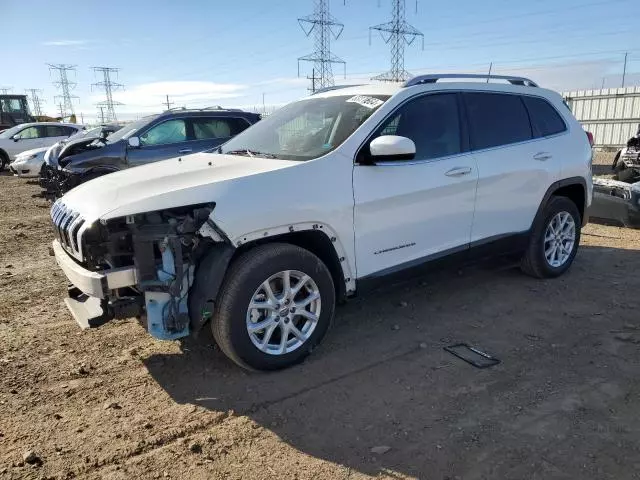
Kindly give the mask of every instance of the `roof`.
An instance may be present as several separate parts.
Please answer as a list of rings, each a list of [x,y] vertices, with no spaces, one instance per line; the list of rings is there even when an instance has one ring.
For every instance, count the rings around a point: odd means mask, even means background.
[[[397,83],[373,83],[371,84],[357,85],[341,87],[330,90],[318,92],[311,97],[320,97],[346,96],[349,95],[393,95],[400,91],[402,88],[401,84]]]
[[[65,126],[69,126],[79,128],[81,129],[86,127],[82,126],[84,125],[71,123],[55,122],[29,122],[20,124],[18,125],[22,126],[44,126],[48,125]]]

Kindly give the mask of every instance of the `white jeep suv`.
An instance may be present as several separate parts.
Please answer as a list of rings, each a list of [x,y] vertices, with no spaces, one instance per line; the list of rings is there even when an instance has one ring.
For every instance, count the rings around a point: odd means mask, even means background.
[[[468,82],[479,76],[467,75],[463,82],[439,81],[452,75],[428,75],[413,78],[403,85],[379,84],[328,89],[286,106],[219,147],[215,153],[201,153],[114,173],[79,186],[54,203],[51,211],[57,238],[53,244],[54,257],[72,284],[66,303],[81,327],[98,326],[113,318],[145,317],[147,330],[158,339],[175,339],[196,333],[209,322],[218,345],[233,361],[249,369],[277,369],[299,362],[321,342],[333,319],[336,302],[391,280],[390,275],[412,273],[444,257],[468,258],[489,253],[518,256],[523,271],[537,277],[555,277],[565,272],[575,257],[592,196],[591,151],[587,136],[557,93],[543,89],[530,80],[516,77],[490,77],[505,83]]]

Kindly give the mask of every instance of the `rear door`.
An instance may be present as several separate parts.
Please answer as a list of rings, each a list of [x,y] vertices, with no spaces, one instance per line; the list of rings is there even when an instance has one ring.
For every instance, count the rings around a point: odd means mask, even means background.
[[[127,147],[127,162],[131,167],[162,160],[177,157],[181,155],[191,153],[190,144],[187,133],[187,122],[185,118],[172,118],[163,121],[152,126],[139,136],[140,144],[138,148]]]
[[[188,119],[190,126],[189,130],[193,140],[188,147],[193,153],[202,151],[219,146],[227,141],[250,126],[249,122],[243,118],[219,116],[214,117],[210,116],[196,117],[195,116]]]
[[[553,155],[553,149],[544,137],[537,136],[531,124],[523,96],[509,93],[481,92],[465,92],[463,96],[470,133],[470,146],[478,166],[478,182],[475,212],[471,234],[471,242],[482,242],[508,235],[528,231],[542,199],[548,187],[558,179],[561,166],[560,158]]]

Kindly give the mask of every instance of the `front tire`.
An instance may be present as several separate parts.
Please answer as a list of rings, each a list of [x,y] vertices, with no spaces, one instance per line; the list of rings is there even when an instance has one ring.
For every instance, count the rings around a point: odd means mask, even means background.
[[[214,338],[221,349],[227,356],[241,367],[256,370],[273,370],[285,368],[300,362],[322,341],[332,322],[335,308],[335,289],[331,275],[325,264],[314,254],[300,247],[288,244],[267,244],[249,250],[232,263],[227,273],[217,302],[211,325]]]
[[[521,263],[521,269],[527,274],[539,278],[549,278],[558,277],[568,270],[574,259],[578,249],[580,239],[582,219],[575,203],[566,197],[552,197],[544,208],[540,219],[534,224],[527,249]]]

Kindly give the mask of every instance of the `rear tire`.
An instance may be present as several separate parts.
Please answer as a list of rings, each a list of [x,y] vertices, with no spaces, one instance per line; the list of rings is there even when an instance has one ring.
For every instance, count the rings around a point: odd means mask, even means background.
[[[7,154],[3,151],[0,150],[0,172],[4,170],[6,165],[10,164],[9,163],[9,158]]]
[[[579,245],[582,219],[575,203],[566,197],[558,196],[551,198],[544,208],[538,221],[534,224],[527,249],[521,263],[521,268],[524,273],[537,278],[552,278],[560,276],[569,269],[575,257]]]
[[[259,246],[247,251],[232,263],[226,275],[216,305],[211,324],[213,335],[221,350],[232,360],[241,367],[254,370],[273,370],[285,368],[300,362],[322,341],[332,322],[335,308],[335,288],[330,272],[324,263],[312,253],[297,246],[279,243]]]

